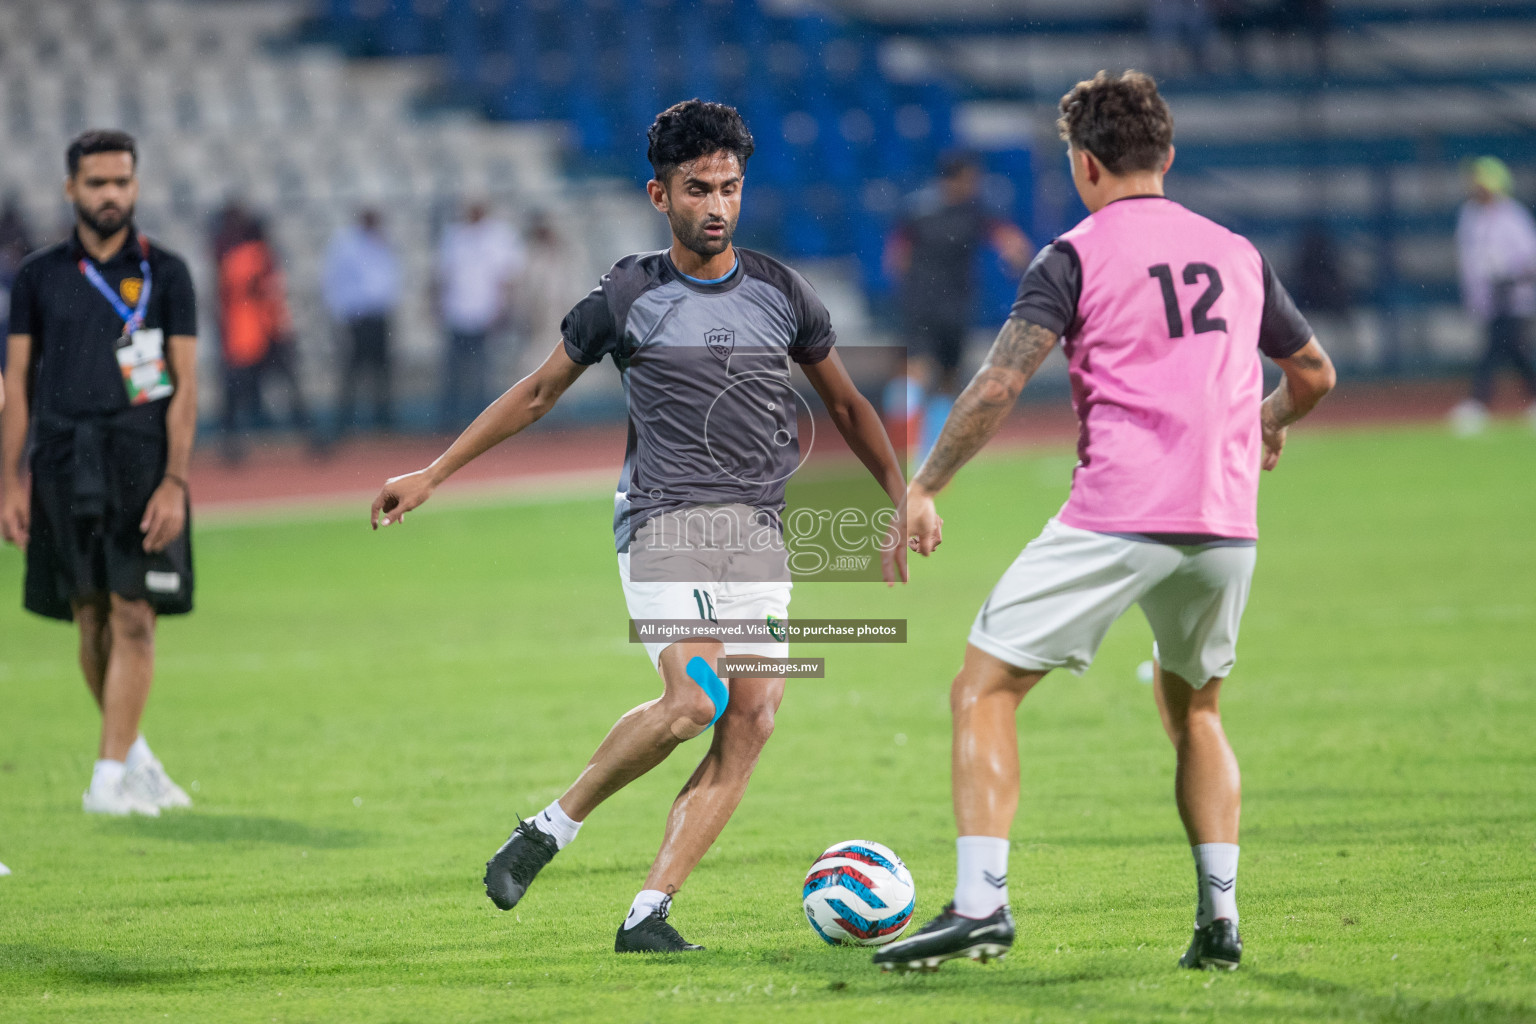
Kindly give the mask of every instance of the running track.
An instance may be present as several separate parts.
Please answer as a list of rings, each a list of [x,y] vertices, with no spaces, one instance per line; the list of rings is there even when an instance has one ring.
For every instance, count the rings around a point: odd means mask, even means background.
[[[339,445],[321,459],[298,443],[277,441],[252,447],[249,457],[237,466],[227,466],[219,459],[217,438],[207,439],[193,461],[192,486],[196,508],[216,519],[266,515],[281,516],[304,510],[355,507],[361,523],[375,494],[386,478],[425,466],[445,448],[446,438],[364,438]],[[439,493],[503,495],[598,492],[616,479],[625,446],[625,426],[612,423],[581,428],[537,431],[499,446],[459,472]],[[1299,429],[1308,430],[1425,423],[1440,419],[1466,392],[1461,381],[1436,380],[1343,385]],[[993,442],[1021,450],[1069,448],[1076,440],[1077,422],[1066,399],[1022,404]],[[818,423],[816,444],[823,455],[841,446],[841,440],[827,425]],[[1521,406],[1512,394],[1505,394],[1494,413],[1517,413]]]

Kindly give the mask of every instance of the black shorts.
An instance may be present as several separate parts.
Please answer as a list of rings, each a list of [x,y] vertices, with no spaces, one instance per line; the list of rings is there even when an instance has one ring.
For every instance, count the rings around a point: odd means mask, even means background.
[[[99,600],[111,593],[132,600],[146,600],[159,615],[184,614],[192,609],[193,581],[189,501],[186,526],[163,552],[145,553],[140,523],[149,499],[164,477],[165,440],[115,432],[106,439],[103,459],[105,498],[100,514],[78,517],[73,452],[69,438],[54,438],[40,443],[32,459],[31,519],[24,589],[24,608],[42,616],[68,621],[73,619],[72,603]]]
[[[968,329],[963,322],[929,322],[915,321],[909,324],[907,332],[909,356],[925,356],[934,361],[945,373],[952,373],[959,368]]]

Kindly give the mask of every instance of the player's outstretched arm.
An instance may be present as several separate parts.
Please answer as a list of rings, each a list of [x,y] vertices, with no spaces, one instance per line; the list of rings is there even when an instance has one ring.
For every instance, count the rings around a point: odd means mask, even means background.
[[[524,429],[547,413],[570,385],[579,377],[586,367],[569,358],[563,344],[558,344],[540,367],[507,390],[479,415],[438,459],[424,469],[388,480],[371,506],[372,529],[402,521],[405,513],[424,503],[441,483],[463,466],[509,437]]]
[[[1279,461],[1286,439],[1287,427],[1307,415],[1336,384],[1336,374],[1332,362],[1314,336],[1306,345],[1291,356],[1274,360],[1284,374],[1282,381],[1261,405],[1261,422],[1263,442],[1262,470],[1272,471]]]
[[[835,348],[821,362],[801,366],[826,407],[833,422],[841,435],[898,509],[902,506],[905,490],[905,483],[898,459],[878,413],[853,383]],[[887,583],[907,582],[905,550],[899,542],[900,534],[898,530],[898,543],[882,550],[882,569]]]
[[[934,497],[973,456],[992,438],[1014,405],[1019,394],[1057,342],[1057,333],[1024,319],[1010,318],[1001,330],[981,368],[959,396],[933,448],[908,489],[905,512],[910,546],[926,557],[940,544],[942,522],[934,508]]]

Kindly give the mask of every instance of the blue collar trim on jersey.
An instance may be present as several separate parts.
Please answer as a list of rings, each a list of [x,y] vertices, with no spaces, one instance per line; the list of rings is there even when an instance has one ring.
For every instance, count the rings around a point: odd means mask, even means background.
[[[676,272],[686,280],[692,283],[705,286],[722,284],[734,276],[740,266],[740,259],[738,255],[732,269],[726,274],[714,279],[704,279],[685,274],[680,269]]]

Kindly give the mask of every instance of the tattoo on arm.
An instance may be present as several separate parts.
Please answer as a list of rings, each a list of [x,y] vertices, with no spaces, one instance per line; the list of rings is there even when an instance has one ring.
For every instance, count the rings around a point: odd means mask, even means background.
[[[1308,345],[1291,356],[1278,362],[1285,374],[1280,383],[1261,405],[1261,424],[1263,429],[1271,433],[1282,429],[1304,417],[1333,386],[1333,376],[1330,360],[1313,338]]]
[[[1261,425],[1270,432],[1278,431],[1299,419],[1288,378],[1282,378],[1276,388],[1261,405]]]
[[[1054,346],[1059,338],[1054,332],[1024,319],[1010,319],[1005,324],[994,343],[983,366],[983,371],[989,368],[1000,368],[1013,370],[1023,374],[1025,378],[1019,382],[1019,389],[1035,371]]]
[[[962,466],[979,451],[995,433],[1013,406],[1019,393],[1058,341],[1057,333],[1023,319],[1009,319],[999,333],[984,364],[957,399],[942,432],[915,479],[918,485],[934,494],[943,488]]]

